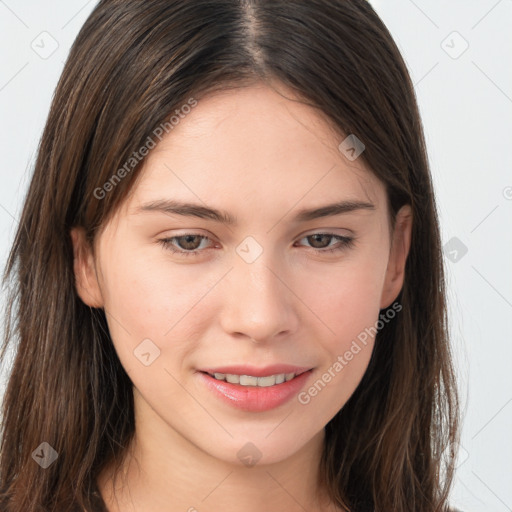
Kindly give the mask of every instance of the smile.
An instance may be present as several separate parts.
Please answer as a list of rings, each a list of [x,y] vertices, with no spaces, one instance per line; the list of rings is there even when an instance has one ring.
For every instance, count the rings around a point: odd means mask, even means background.
[[[233,384],[238,384],[242,386],[247,386],[268,387],[284,383],[293,379],[297,375],[294,373],[282,373],[263,377],[259,377],[248,375],[227,374],[221,373],[208,374],[220,381],[224,381]]]
[[[195,373],[208,393],[210,393],[220,401],[233,407],[248,412],[262,412],[271,410],[287,403],[305,387],[314,369],[306,369],[300,368],[297,372],[271,373],[265,371],[266,375],[258,376],[247,374],[226,373],[222,372],[199,371]]]

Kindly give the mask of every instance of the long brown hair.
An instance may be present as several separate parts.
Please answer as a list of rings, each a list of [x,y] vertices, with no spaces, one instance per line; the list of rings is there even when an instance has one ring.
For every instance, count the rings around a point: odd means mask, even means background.
[[[392,36],[366,0],[101,0],[89,16],[72,47],[59,82],[40,144],[34,171],[3,279],[9,289],[2,360],[10,343],[16,342],[15,357],[4,398],[0,468],[2,511],[15,512],[94,510],[92,497],[98,475],[109,461],[121,462],[134,433],[133,387],[114,350],[103,309],[87,307],[78,297],[74,281],[71,227],[82,226],[91,243],[134,185],[142,163],[130,167],[107,195],[98,192],[113,176],[181,106],[217,90],[246,86],[257,82],[286,84],[305,102],[324,112],[341,134],[355,134],[366,146],[360,157],[386,186],[392,223],[401,205],[412,205],[414,224],[403,289],[397,299],[403,310],[379,330],[369,366],[354,394],[327,426],[320,476],[333,501],[354,511],[444,512],[453,477],[459,426],[459,406],[448,336],[443,262],[437,213],[421,121],[410,76]],[[44,441],[59,455],[45,470],[35,462],[38,449],[52,454]]]

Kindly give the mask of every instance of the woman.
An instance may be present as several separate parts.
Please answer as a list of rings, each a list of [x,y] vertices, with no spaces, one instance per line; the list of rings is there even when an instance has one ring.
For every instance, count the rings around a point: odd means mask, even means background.
[[[13,338],[19,344],[4,400],[0,472],[3,509],[9,512],[54,511],[274,510],[347,511],[447,511],[458,437],[458,402],[447,332],[445,290],[438,221],[420,117],[408,71],[387,29],[367,2],[337,0],[237,1],[101,0],[76,38],[56,91],[5,276],[11,287],[4,352]]]

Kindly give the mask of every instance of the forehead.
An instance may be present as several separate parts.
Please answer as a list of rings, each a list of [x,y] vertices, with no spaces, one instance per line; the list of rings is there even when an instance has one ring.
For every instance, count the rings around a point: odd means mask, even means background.
[[[341,158],[338,146],[345,136],[335,129],[334,124],[324,112],[303,103],[290,90],[280,86],[278,90],[262,85],[217,92],[197,101],[197,105],[186,114],[174,119],[176,123],[146,159],[146,165],[150,165],[158,158],[160,153],[185,147],[190,150],[193,146],[198,156],[208,154],[216,160],[227,158],[237,162],[247,156],[259,157],[254,162],[246,161],[247,165],[271,160],[276,164],[295,155],[297,159],[310,152],[312,161],[321,152],[330,152],[333,159]],[[193,158],[195,154],[189,154],[189,158]]]
[[[201,201],[210,204],[231,202],[235,207],[235,200],[264,209],[290,209],[295,205],[321,204],[347,199],[367,200],[380,205],[384,199],[383,185],[365,166],[361,158],[351,161],[337,148],[346,136],[339,133],[324,113],[299,101],[289,90],[281,88],[280,93],[266,86],[253,86],[221,92],[198,100],[196,106],[188,110],[145,158],[143,168],[131,195],[130,206],[134,207],[150,199],[172,198]]]

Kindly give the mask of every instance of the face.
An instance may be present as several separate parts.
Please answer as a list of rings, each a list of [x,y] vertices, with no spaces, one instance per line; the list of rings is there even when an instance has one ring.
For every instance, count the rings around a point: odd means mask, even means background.
[[[392,304],[403,285],[403,270],[410,240],[410,210],[406,206],[399,212],[395,232],[390,232],[385,186],[357,159],[351,160],[337,148],[342,141],[322,114],[299,102],[289,101],[268,87],[258,86],[213,95],[201,100],[146,157],[143,171],[126,201],[96,239],[94,251],[76,252],[75,265],[78,291],[84,303],[105,308],[111,336],[120,360],[133,382],[136,409],[141,416],[152,415],[172,433],[219,459],[241,465],[245,450],[260,458],[262,464],[286,459],[323,433],[323,428],[345,404],[361,380],[371,356],[379,310]],[[335,212],[318,209],[343,202],[350,202]],[[72,234],[76,249],[82,243],[79,229]]]

